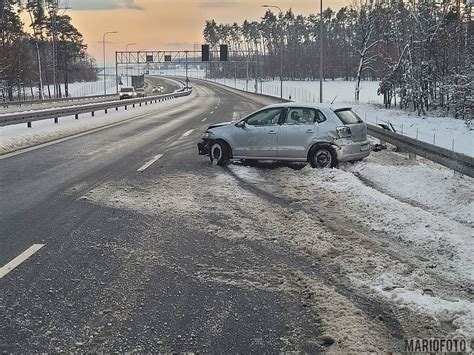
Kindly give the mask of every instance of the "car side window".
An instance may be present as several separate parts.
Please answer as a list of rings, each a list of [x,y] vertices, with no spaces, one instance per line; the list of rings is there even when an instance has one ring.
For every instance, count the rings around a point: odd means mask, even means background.
[[[327,120],[323,113],[321,111],[317,110],[316,112],[316,116],[315,117],[314,122],[319,123],[325,122]]]
[[[303,124],[307,124],[320,123],[325,121],[326,119],[322,113],[318,110],[313,109],[309,108],[290,108],[287,116],[285,124],[294,125]]]
[[[246,124],[253,126],[259,126],[274,125],[278,124],[278,122],[282,112],[282,108],[271,108],[273,109],[269,109],[258,112],[250,117],[246,120]]]

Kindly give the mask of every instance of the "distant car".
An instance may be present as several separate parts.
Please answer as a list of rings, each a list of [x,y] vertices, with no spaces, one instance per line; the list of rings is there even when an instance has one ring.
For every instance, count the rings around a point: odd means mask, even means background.
[[[121,87],[119,91],[119,96],[121,100],[124,99],[129,99],[137,97],[134,87]]]
[[[209,126],[198,145],[199,155],[209,155],[211,162],[223,166],[230,160],[274,160],[304,162],[309,162],[313,168],[326,168],[335,167],[340,161],[356,161],[362,159],[370,154],[371,146],[367,136],[367,125],[349,108],[332,109],[330,106],[297,103],[283,103],[266,107],[249,115],[237,122],[220,123]]]
[[[138,88],[134,91],[136,92],[136,97],[145,97],[147,96],[146,91],[144,88]]]
[[[158,85],[154,87],[153,86],[152,93],[157,94],[162,94],[164,91],[164,86],[162,85]]]

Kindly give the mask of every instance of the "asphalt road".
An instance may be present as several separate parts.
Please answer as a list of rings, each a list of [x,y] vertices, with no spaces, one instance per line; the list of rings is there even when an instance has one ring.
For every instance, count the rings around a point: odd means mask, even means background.
[[[241,96],[210,84],[194,84],[195,96],[183,105],[156,111],[142,118],[23,153],[0,159],[0,268],[36,243],[45,246],[0,280],[0,352],[104,351],[147,351],[242,352],[319,351],[327,349],[337,338],[329,337],[321,322],[333,313],[352,312],[347,324],[354,325],[363,318],[361,332],[373,338],[372,350],[395,345],[410,328],[400,321],[408,315],[400,313],[395,315],[390,307],[353,288],[344,277],[333,277],[338,272],[323,261],[299,250],[293,244],[275,239],[272,218],[277,226],[292,223],[278,213],[304,213],[291,206],[292,201],[276,197],[247,185],[228,169],[212,166],[206,158],[197,156],[196,141],[210,123],[230,120],[263,106],[248,96]],[[255,201],[255,210],[239,208],[239,198],[233,191],[241,191],[247,202]],[[314,301],[314,286],[330,290],[320,301]],[[326,225],[320,214],[312,228],[339,228]],[[245,238],[248,228],[264,238]],[[265,206],[276,211],[273,218],[262,212]],[[143,171],[137,171],[152,160],[157,160]],[[342,297],[349,306],[341,307]],[[347,238],[342,227],[341,238]]]

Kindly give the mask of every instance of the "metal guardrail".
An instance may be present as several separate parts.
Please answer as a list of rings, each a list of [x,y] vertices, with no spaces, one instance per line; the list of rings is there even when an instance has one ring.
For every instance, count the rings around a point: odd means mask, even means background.
[[[105,99],[119,96],[116,94],[109,94],[107,95],[98,95],[88,96],[74,97],[62,98],[52,99],[36,100],[14,101],[4,101],[0,102],[0,107],[7,108],[13,106],[21,107],[22,106],[26,106],[46,104],[61,102],[87,101],[97,99]]]
[[[137,105],[145,104],[156,102],[164,101],[176,98],[190,95],[193,90],[188,90],[186,91],[176,91],[173,93],[161,95],[149,96],[141,98],[121,100],[86,104],[74,106],[37,110],[29,112],[10,113],[3,115],[0,114],[0,127],[17,124],[26,123],[31,127],[31,122],[48,119],[55,119],[55,123],[57,123],[60,117],[74,116],[77,120],[80,114],[91,113],[94,117],[95,112],[104,110],[107,114],[108,110],[121,107],[125,107],[126,110],[129,106],[135,107]]]
[[[470,156],[444,148],[422,141],[400,134],[391,131],[375,125],[367,124],[368,130],[368,134],[383,141],[391,144],[403,151],[411,153],[422,157],[468,176],[474,177],[474,157]],[[229,90],[274,100],[279,103],[284,102],[292,102],[289,100],[280,98],[269,95],[253,93],[230,87],[217,83],[203,79],[193,79],[196,81],[201,81],[225,88]]]
[[[474,178],[474,157],[473,157],[444,148],[393,132],[371,124],[367,124],[369,135],[396,146],[403,151],[406,151],[420,156],[449,168]]]

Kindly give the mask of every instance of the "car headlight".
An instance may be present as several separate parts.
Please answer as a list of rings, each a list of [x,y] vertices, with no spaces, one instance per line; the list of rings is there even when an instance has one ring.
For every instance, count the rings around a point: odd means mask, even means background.
[[[213,132],[212,132],[208,130],[208,131],[205,132],[202,137],[204,139],[208,139],[212,138],[213,134]]]

